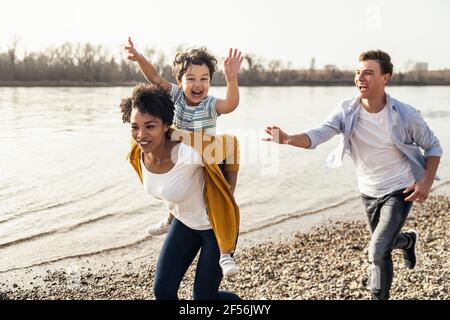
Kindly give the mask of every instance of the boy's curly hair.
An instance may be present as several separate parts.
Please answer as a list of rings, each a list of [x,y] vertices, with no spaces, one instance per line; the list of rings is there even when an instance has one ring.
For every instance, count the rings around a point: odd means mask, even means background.
[[[174,59],[173,64],[173,74],[177,81],[181,82],[182,77],[186,72],[190,64],[199,65],[205,64],[208,67],[210,75],[210,81],[212,80],[214,72],[216,71],[217,65],[217,60],[214,56],[209,53],[205,47],[192,47],[194,48],[189,48],[185,51],[177,53]]]
[[[125,98],[121,100],[120,108],[122,115],[122,119],[123,123],[130,123],[131,112],[134,108],[143,113],[148,113],[155,117],[162,119],[163,123],[166,124],[172,125],[174,116],[174,104],[169,94],[163,90],[154,85],[148,84],[137,84],[134,89],[131,97]]]

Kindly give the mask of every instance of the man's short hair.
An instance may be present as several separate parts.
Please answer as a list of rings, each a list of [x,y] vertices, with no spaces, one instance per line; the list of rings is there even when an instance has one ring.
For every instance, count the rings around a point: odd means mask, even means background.
[[[391,58],[388,53],[385,52],[380,50],[370,50],[368,51],[362,52],[359,57],[359,61],[374,60],[378,62],[380,66],[382,74],[384,74],[389,73],[392,77],[393,69],[393,65],[391,62]]]

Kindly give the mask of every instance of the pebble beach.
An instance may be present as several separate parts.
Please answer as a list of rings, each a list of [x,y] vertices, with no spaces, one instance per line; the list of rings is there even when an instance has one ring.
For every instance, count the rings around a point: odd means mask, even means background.
[[[361,219],[354,221],[336,221],[331,224],[314,228],[308,232],[296,232],[286,237],[239,248],[236,252],[235,257],[241,269],[240,273],[231,279],[223,279],[221,289],[235,292],[245,300],[262,299],[273,300],[326,299],[339,300],[370,299],[370,292],[365,288],[368,275],[367,248],[370,237],[365,221]],[[123,300],[134,299],[154,299],[152,291],[156,259],[144,258],[119,264],[114,263],[97,266],[86,264],[73,272],[60,266],[43,266],[37,271],[21,271],[26,277],[26,286],[17,276],[9,278],[2,277],[0,284],[0,299],[64,300],[117,299]],[[403,264],[402,252],[398,250],[393,252],[394,269],[395,274],[390,299],[431,299],[450,300],[450,198],[440,195],[434,195],[422,204],[415,204],[403,230],[414,228],[420,232],[420,240],[418,244],[418,263],[415,269],[409,270]],[[194,263],[183,280],[179,293],[180,299],[190,299],[195,267]]]

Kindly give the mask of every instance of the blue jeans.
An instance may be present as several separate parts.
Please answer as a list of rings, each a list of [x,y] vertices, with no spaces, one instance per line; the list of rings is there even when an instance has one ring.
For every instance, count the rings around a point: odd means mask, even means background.
[[[176,218],[174,218],[164,243],[157,263],[154,288],[154,295],[157,300],[178,300],[178,290],[181,282],[187,270],[200,250],[200,254],[197,265],[193,289],[193,300],[240,300],[239,296],[230,292],[222,291],[218,291],[220,283],[222,279],[222,271],[219,264],[220,252],[218,247],[216,238],[212,229],[202,231],[194,230],[186,226]]]
[[[372,299],[381,300],[389,299],[389,293],[393,278],[393,265],[391,255],[392,249],[405,249],[409,246],[410,238],[406,233],[400,233],[412,206],[412,202],[403,200],[412,193],[403,194],[403,189],[379,198],[374,198],[361,194],[371,234],[371,239],[368,252],[371,266],[369,285],[372,292]]]

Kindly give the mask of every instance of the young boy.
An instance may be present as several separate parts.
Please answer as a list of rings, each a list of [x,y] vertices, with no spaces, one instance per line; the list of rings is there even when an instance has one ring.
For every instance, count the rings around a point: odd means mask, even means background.
[[[141,54],[136,50],[132,41],[128,37],[128,44],[125,48],[128,53],[128,59],[138,62],[139,68],[146,79],[164,90],[170,94],[175,104],[175,116],[174,123],[177,128],[190,131],[204,130],[208,135],[215,135],[216,121],[219,115],[232,112],[239,105],[239,94],[237,76],[243,60],[241,52],[236,49],[230,49],[228,57],[224,60],[224,68],[227,85],[226,99],[219,99],[208,94],[212,77],[216,69],[217,60],[203,48],[193,48],[183,52],[179,52],[175,57],[172,70],[178,84],[172,84],[160,76],[155,67]],[[231,276],[240,272],[229,252],[221,251],[220,263],[224,276]],[[169,216],[156,225],[150,226],[147,230],[152,235],[158,235],[166,233],[170,226],[173,216],[169,212]],[[225,178],[231,186],[231,192],[234,193],[237,179],[237,172],[222,170]]]

